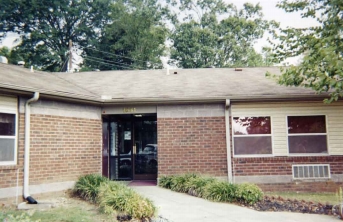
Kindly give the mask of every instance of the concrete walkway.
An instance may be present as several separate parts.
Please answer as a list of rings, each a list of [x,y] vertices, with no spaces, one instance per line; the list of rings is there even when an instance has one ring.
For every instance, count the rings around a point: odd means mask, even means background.
[[[336,217],[324,215],[307,214],[283,212],[261,212],[231,204],[223,203],[216,203],[212,202],[185,194],[175,192],[155,186],[134,186],[132,188],[144,196],[152,200],[158,208],[158,215],[169,220],[171,222],[251,222],[319,222],[339,222],[340,220]]]

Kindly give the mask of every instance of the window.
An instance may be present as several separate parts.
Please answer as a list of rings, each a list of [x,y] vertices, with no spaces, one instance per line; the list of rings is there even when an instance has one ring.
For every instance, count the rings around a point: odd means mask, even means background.
[[[267,155],[272,154],[272,146],[271,125],[271,121],[270,117],[233,117],[233,129],[234,155]]]
[[[295,179],[329,179],[330,177],[330,165],[328,164],[312,164],[310,165],[292,165],[292,171],[294,180]]]
[[[326,122],[324,114],[319,116],[287,116],[288,126],[288,145],[290,154],[315,154],[322,153],[327,154],[327,143]]]
[[[17,163],[16,162],[16,114],[4,113],[0,113],[0,165],[13,164]]]

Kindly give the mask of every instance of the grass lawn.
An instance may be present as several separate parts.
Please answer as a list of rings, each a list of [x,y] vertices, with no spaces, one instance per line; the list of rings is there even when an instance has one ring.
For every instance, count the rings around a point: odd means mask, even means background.
[[[98,222],[106,221],[111,222],[116,222],[116,216],[110,216],[99,212],[97,207],[84,201],[79,200],[75,199],[68,199],[68,204],[58,206],[55,208],[39,211],[27,210],[29,211],[16,210],[15,207],[0,207],[0,222],[4,221],[5,218],[7,218],[9,222],[34,222],[38,221],[43,222]],[[11,217],[8,215],[13,215],[15,219],[9,220]],[[25,220],[27,216],[30,220]]]
[[[46,222],[50,221],[55,222],[69,222],[80,221],[85,222],[108,221],[118,221],[111,217],[98,213],[94,211],[87,211],[81,208],[77,207],[68,208],[64,207],[59,207],[43,211],[36,211],[34,212],[30,211],[8,210],[0,209],[0,221],[2,221],[6,218],[11,218],[7,215],[13,215],[15,219],[14,218],[13,222],[18,220],[21,221],[19,218],[26,222],[24,219],[26,216],[31,219],[29,221],[35,222],[37,221]],[[9,222],[12,222],[12,220],[9,220]]]
[[[2,222],[6,218],[11,218],[7,215],[12,215],[18,219],[10,220],[8,222],[21,221],[28,221],[23,219],[26,217],[30,218],[29,222],[34,222],[38,221],[43,222],[74,222],[78,221],[87,222],[98,222],[104,221],[115,222],[117,221],[114,216],[108,216],[104,214],[99,213],[96,211],[88,211],[79,207],[74,207],[70,208],[64,207],[60,207],[54,208],[48,210],[40,211],[24,211],[4,209],[0,209],[0,221]]]
[[[326,203],[332,204],[334,205],[339,203],[338,200],[338,199],[335,193],[306,193],[286,192],[265,192],[265,195],[277,197],[279,196],[283,198],[284,199],[289,199],[293,200],[293,199],[309,201],[317,203],[327,204]]]

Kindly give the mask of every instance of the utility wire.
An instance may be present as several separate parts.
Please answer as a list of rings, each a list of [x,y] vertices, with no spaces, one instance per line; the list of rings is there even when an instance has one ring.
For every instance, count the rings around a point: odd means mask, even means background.
[[[131,66],[125,63],[122,63],[114,61],[101,58],[90,56],[86,56],[86,58],[83,58],[80,54],[79,56],[75,50],[74,51],[78,56],[82,57],[82,59],[88,60],[101,63],[108,64],[108,63],[113,64],[112,67],[115,64],[119,64],[121,65],[117,65],[115,66],[124,68],[123,66],[127,67],[129,69],[135,69],[135,68],[139,69],[144,70],[144,68],[140,66],[135,65],[133,66],[134,65]]]
[[[92,47],[81,47],[84,49],[88,49],[100,52],[107,54],[112,55],[119,57],[121,57],[129,59],[136,61],[138,61],[146,63],[150,63],[153,65],[161,65],[157,63],[152,63],[150,61],[146,61],[132,58],[130,57],[119,55],[112,53],[99,50],[91,48]]]
[[[83,59],[95,62],[104,64],[111,67],[120,67],[126,69],[134,70],[134,68],[131,68],[122,66],[109,63],[105,62],[101,62],[96,60],[87,58],[83,58]]]
[[[97,60],[102,60],[98,62],[103,62],[103,61],[107,63],[116,64],[117,64],[128,67],[129,68],[140,68],[144,69],[143,68],[138,66],[132,67],[131,66],[124,63],[117,62],[109,60],[104,59],[91,56],[87,56],[87,58],[89,58]]]

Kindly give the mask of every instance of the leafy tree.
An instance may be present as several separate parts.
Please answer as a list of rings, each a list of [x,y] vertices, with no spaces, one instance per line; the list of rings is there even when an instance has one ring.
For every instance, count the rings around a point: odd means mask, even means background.
[[[300,11],[303,18],[314,18],[318,20],[319,25],[315,27],[303,28],[291,28],[281,29],[279,34],[275,33],[276,38],[279,40],[279,43],[274,45],[274,51],[275,57],[278,61],[282,61],[288,57],[300,55],[305,55],[299,66],[293,66],[282,69],[282,74],[278,79],[278,83],[289,86],[299,86],[314,89],[317,93],[330,92],[330,98],[324,101],[329,102],[335,101],[343,96],[343,27],[343,0],[303,0],[291,1],[283,0],[277,6],[283,9],[287,12],[291,12]]]
[[[7,58],[8,62],[8,63],[13,64],[18,64],[19,61],[23,61],[24,60],[18,53],[13,51],[7,47],[5,46],[1,48],[0,49],[0,56],[3,56]]]
[[[243,9],[239,10],[233,5],[224,3],[222,0],[186,0],[182,1],[173,1],[172,4],[181,10],[181,14],[174,17],[183,17],[180,19],[174,19],[175,28],[172,33],[171,38],[173,45],[171,51],[171,58],[176,65],[186,68],[215,67],[256,66],[263,66],[267,64],[264,62],[263,57],[254,50],[253,45],[256,40],[262,37],[264,33],[268,28],[272,28],[277,25],[274,21],[267,21],[263,19],[262,9],[259,4],[255,5],[248,3],[244,4]]]
[[[9,48],[5,46],[3,47],[1,47],[0,50],[0,56],[3,56],[7,58],[10,56],[10,52],[11,52]]]
[[[94,44],[93,48],[85,48],[83,69],[98,69],[102,70],[117,69],[143,69],[162,68],[162,63],[160,57],[164,55],[165,47],[165,42],[167,37],[168,31],[164,22],[167,19],[168,11],[166,7],[162,7],[158,0],[122,0],[116,2],[111,9],[111,17],[112,23],[107,25],[100,41]]]
[[[33,65],[43,70],[50,71],[55,71],[66,70],[65,62],[67,59],[68,43],[71,39],[76,46],[87,46],[90,40],[98,39],[102,32],[103,28],[109,21],[108,19],[111,0],[29,0],[0,0],[0,37],[5,37],[8,32],[15,32],[21,35],[21,43],[12,50],[11,52],[23,58],[27,66]]]

